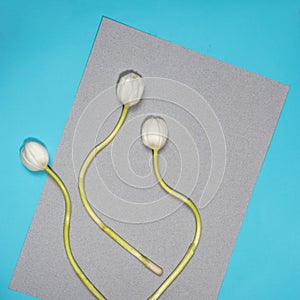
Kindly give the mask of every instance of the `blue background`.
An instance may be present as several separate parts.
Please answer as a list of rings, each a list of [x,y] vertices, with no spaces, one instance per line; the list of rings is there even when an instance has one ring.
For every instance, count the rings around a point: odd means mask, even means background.
[[[0,1],[0,134],[1,140],[0,155],[1,193],[0,228],[0,299],[34,299],[7,289],[46,179],[45,174],[32,174],[24,169],[19,160],[19,149],[25,137],[34,136],[44,141],[53,157],[59,142],[93,43],[102,15],[109,17],[172,42],[290,85],[290,91],[257,183],[220,292],[219,300],[250,299],[300,299],[300,195],[299,191],[300,153],[299,125],[300,111],[300,1],[284,0],[223,1],[219,0],[203,1],[127,1],[82,1],[76,0],[40,1]]]

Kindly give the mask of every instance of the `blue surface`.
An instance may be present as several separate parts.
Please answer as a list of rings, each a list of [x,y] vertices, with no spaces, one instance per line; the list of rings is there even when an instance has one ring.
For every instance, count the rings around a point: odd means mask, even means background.
[[[44,174],[30,174],[21,166],[18,155],[19,148],[25,137],[34,136],[44,141],[53,157],[59,142],[102,15],[107,16],[162,38],[225,61],[270,78],[289,84],[291,88],[254,192],[219,295],[219,300],[274,299],[300,299],[300,195],[299,191],[300,155],[299,123],[300,107],[300,1],[291,0],[213,1],[79,1],[6,1],[0,0],[0,93],[1,109],[0,113],[1,159],[0,169],[1,173],[0,246],[0,300],[34,298],[12,291],[7,288],[36,208],[46,178]]]

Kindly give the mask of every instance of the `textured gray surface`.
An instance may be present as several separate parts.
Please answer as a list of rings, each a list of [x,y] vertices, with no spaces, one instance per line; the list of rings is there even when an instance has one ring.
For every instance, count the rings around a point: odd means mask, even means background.
[[[182,257],[192,239],[194,226],[191,213],[174,199],[168,196],[156,185],[151,166],[151,154],[141,143],[139,137],[140,123],[147,114],[158,114],[164,116],[170,128],[170,141],[161,153],[161,166],[167,182],[191,196],[201,209],[203,221],[203,233],[198,250],[189,265],[161,299],[216,299],[257,177],[275,127],[288,90],[287,86],[170,43],[104,18],[102,22],[54,161],[53,166],[68,187],[73,201],[71,240],[74,255],[85,272],[108,299],[145,299],[154,291]],[[60,190],[48,177],[13,277],[9,288],[44,299],[93,299],[74,273],[65,255],[62,237],[64,202]],[[162,278],[155,276],[102,232],[88,217],[81,204],[77,189],[77,175],[80,164],[91,147],[106,136],[117,121],[121,108],[114,96],[114,87],[118,74],[127,69],[135,69],[145,77],[146,84],[145,99],[130,110],[126,123],[113,144],[98,155],[87,176],[87,192],[93,205],[99,209],[98,213],[108,224],[145,254],[165,268]]]

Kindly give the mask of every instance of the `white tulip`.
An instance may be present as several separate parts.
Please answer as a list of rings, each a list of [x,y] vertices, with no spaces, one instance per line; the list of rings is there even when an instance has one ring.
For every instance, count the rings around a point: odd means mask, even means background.
[[[49,161],[49,156],[47,151],[45,147],[39,143],[38,142],[30,141],[31,142],[26,142],[22,149],[21,148],[20,156],[23,163],[29,170],[34,171],[44,170],[47,166]]]
[[[129,73],[121,77],[117,85],[117,89],[116,90],[117,96],[121,103],[128,106],[132,106],[138,103],[140,100],[142,96],[144,89],[144,82],[141,76],[136,73],[132,72]]]
[[[161,149],[165,144],[167,140],[168,136],[168,130],[166,122],[162,118],[158,117],[150,117],[152,118],[147,118],[142,125],[142,140],[145,146],[151,149]]]

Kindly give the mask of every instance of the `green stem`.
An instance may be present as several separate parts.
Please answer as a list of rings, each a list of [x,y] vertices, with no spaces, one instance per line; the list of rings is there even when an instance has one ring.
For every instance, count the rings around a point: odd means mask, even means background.
[[[147,300],[153,300],[158,299],[179,275],[181,273],[192,257],[197,247],[200,240],[201,232],[202,227],[200,214],[195,204],[189,198],[178,192],[174,190],[166,184],[162,178],[159,170],[158,161],[158,148],[153,151],[153,165],[156,177],[158,181],[161,186],[165,191],[181,201],[189,208],[190,208],[193,213],[195,219],[195,223],[196,227],[194,237],[192,242],[184,256],[177,266],[167,278],[159,287]]]
[[[160,276],[163,272],[162,268],[153,262],[132,246],[125,240],[103,222],[98,216],[93,209],[89,203],[85,190],[85,180],[86,174],[90,165],[94,159],[96,155],[110,143],[114,138],[122,126],[125,120],[129,107],[125,105],[123,108],[121,115],[118,122],[113,130],[105,140],[93,148],[88,155],[83,164],[80,171],[78,182],[78,186],[81,199],[84,207],[89,215],[96,224],[110,237],[131,254],[139,260],[149,269],[156,274]]]
[[[70,241],[70,229],[71,207],[71,202],[69,194],[67,189],[62,181],[56,173],[52,170],[50,166],[46,166],[45,170],[49,175],[54,180],[61,190],[63,194],[65,201],[65,213],[63,229],[63,236],[65,251],[70,263],[74,270],[77,275],[83,283],[96,298],[100,300],[105,300],[106,298],[102,295],[84,273],[79,266],[73,255],[71,248]]]

